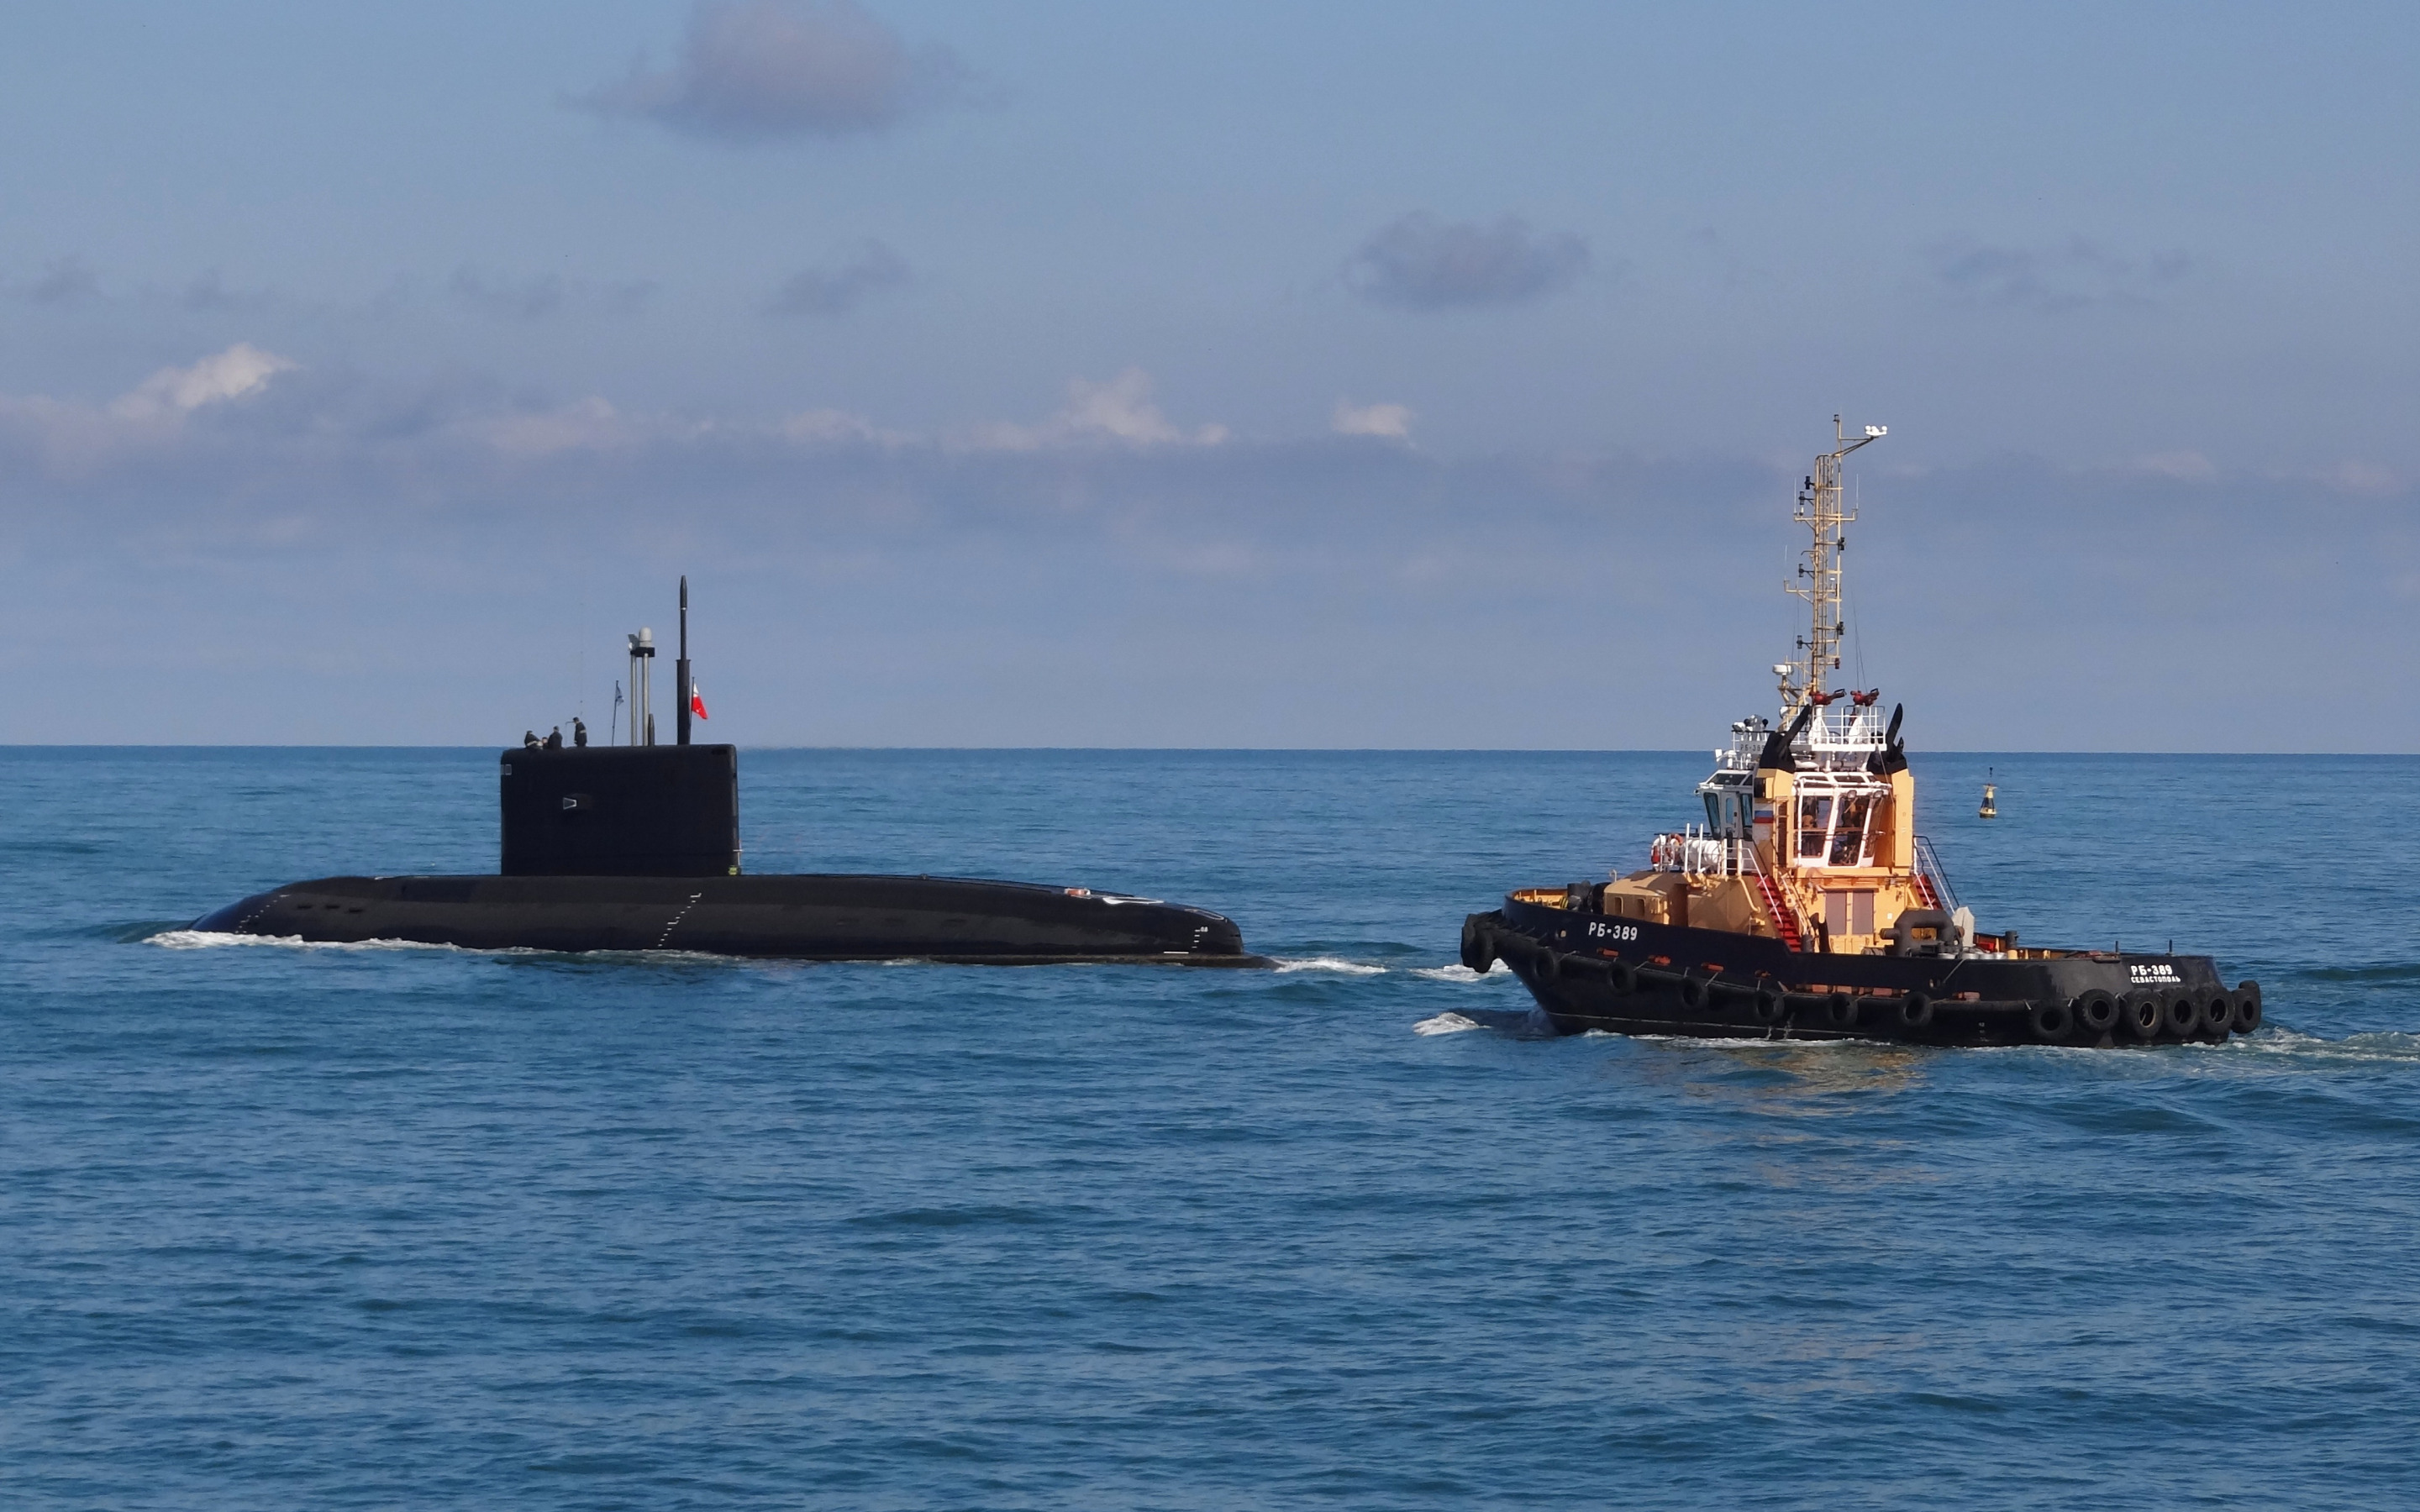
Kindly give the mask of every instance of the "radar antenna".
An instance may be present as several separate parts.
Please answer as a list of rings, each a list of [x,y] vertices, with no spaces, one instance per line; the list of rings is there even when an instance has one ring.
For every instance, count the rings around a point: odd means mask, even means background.
[[[1811,608],[1810,632],[1796,641],[1798,658],[1776,666],[1784,720],[1794,715],[1840,666],[1839,644],[1845,630],[1840,584],[1840,557],[1845,546],[1844,526],[1857,517],[1854,512],[1844,510],[1841,486],[1842,460],[1851,453],[1886,435],[1887,426],[1867,425],[1861,440],[1848,440],[1836,413],[1836,449],[1818,456],[1797,497],[1793,518],[1811,529],[1812,543],[1803,555],[1796,580],[1786,585],[1789,593],[1808,600]]]

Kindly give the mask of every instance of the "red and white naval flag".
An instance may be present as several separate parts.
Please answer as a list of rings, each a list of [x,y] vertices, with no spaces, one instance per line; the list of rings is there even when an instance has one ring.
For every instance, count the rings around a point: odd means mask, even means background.
[[[691,695],[690,703],[691,711],[696,717],[703,720],[709,717],[698,685],[692,680],[690,687]]]

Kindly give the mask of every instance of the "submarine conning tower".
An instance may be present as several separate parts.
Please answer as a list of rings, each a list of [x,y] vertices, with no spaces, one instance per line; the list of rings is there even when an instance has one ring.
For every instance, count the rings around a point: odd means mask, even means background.
[[[633,667],[632,745],[621,747],[527,747],[505,750],[500,757],[501,874],[688,877],[738,875],[741,851],[737,825],[737,747],[691,744],[692,685],[688,643],[689,593],[685,575],[679,579],[676,745],[658,747],[646,696],[645,661],[655,656],[650,633],[644,629],[629,637]]]
[[[739,874],[741,852],[737,823],[737,748],[732,744],[507,749],[500,757],[501,873],[506,875],[722,876]]]

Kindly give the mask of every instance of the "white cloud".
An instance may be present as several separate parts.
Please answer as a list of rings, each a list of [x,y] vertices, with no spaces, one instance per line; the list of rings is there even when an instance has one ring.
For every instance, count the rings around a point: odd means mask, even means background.
[[[109,413],[121,420],[142,421],[175,418],[210,404],[240,398],[261,390],[274,375],[300,367],[293,361],[240,342],[219,353],[206,357],[186,368],[163,367],[109,406]]]
[[[299,368],[299,363],[242,342],[187,366],[161,368],[132,390],[104,405],[41,395],[0,395],[0,430],[27,446],[54,475],[85,473],[121,455],[169,444],[182,432],[185,418],[196,410],[246,398],[260,392],[276,374]]]
[[[1408,441],[1413,411],[1405,405],[1388,403],[1357,406],[1340,398],[1331,417],[1331,429],[1338,435],[1372,437]]]
[[[1129,368],[1106,383],[1094,383],[1079,378],[1070,380],[1068,404],[1038,426],[1021,426],[1002,422],[977,426],[969,442],[980,450],[1032,451],[1057,446],[1112,443],[1141,449],[1168,445],[1217,446],[1230,438],[1227,426],[1207,424],[1187,432],[1173,424],[1151,400],[1152,378],[1140,368]]]

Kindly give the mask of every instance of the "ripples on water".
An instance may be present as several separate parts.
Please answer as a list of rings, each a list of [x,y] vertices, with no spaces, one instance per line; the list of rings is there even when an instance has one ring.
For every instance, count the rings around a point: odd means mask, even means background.
[[[491,752],[8,752],[13,933],[0,947],[0,1502],[23,1507],[678,1506],[2404,1506],[2420,1502],[2420,1314],[2412,1304],[2420,1103],[2420,894],[2406,871],[2420,762],[1996,757],[2003,819],[1968,820],[1981,760],[1925,761],[1933,834],[1966,901],[2036,942],[2176,938],[2265,983],[2273,1027],[2247,1042],[2132,1053],[1706,1043],[1544,1034],[1517,981],[1452,964],[1460,917],[1514,883],[1559,883],[1629,859],[1685,809],[1692,757],[751,752],[743,762],[751,868],[955,872],[1124,888],[1224,908],[1277,972],[848,965],[244,945],[172,933],[203,909],[267,884],[338,871],[484,870],[492,863]],[[2315,849],[2294,842],[2350,791],[2382,827]]]

